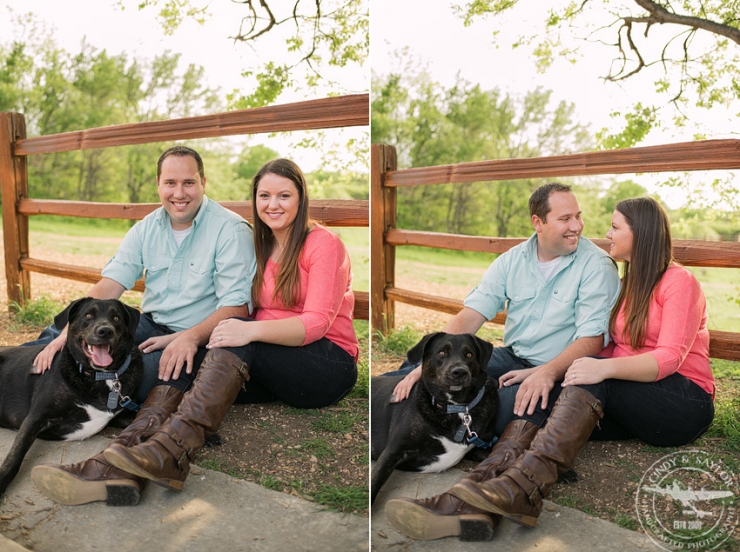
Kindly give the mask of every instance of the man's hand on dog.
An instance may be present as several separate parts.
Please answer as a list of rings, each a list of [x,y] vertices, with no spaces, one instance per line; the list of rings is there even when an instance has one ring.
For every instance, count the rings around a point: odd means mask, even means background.
[[[65,346],[67,339],[67,332],[68,328],[65,326],[60,335],[49,343],[36,357],[32,366],[31,373],[38,374],[42,374],[50,368],[55,355]]]

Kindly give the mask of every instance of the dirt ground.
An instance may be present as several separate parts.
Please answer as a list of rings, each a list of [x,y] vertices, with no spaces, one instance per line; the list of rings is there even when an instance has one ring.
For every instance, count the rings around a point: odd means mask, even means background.
[[[319,410],[292,409],[281,403],[254,405],[233,405],[218,432],[224,443],[216,448],[202,448],[198,456],[197,463],[270,488],[326,504],[333,508],[367,517],[367,490],[369,474],[367,399],[345,399],[335,406]],[[38,274],[31,274],[32,297],[37,298],[43,295],[64,304],[87,293],[89,284]],[[32,244],[34,257],[92,267],[103,267],[109,254],[87,255],[69,253],[69,240],[54,249]],[[35,338],[39,332],[15,325],[5,308],[0,308],[0,345],[17,345]],[[5,278],[0,278],[0,301],[6,302]],[[114,437],[119,430],[106,428],[102,434]],[[99,241],[111,241],[114,248],[118,241],[100,237]]]

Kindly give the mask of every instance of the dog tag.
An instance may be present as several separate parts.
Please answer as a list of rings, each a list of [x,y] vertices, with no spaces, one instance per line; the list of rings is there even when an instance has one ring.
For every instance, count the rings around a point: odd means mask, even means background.
[[[111,391],[108,396],[107,401],[107,408],[110,410],[114,410],[117,408],[118,404],[118,396],[116,392],[115,391]]]
[[[462,442],[466,431],[466,427],[462,424],[458,429],[454,437],[454,441],[458,443]]]

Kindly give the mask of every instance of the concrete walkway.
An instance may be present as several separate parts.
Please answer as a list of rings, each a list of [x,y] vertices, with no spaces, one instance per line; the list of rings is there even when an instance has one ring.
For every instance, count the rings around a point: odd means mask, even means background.
[[[371,544],[373,552],[392,551],[404,551],[445,552],[454,551],[539,552],[606,552],[643,550],[649,552],[661,552],[660,548],[651,541],[646,535],[625,529],[573,509],[546,502],[536,528],[528,529],[505,520],[498,526],[492,541],[476,543],[461,542],[456,538],[447,538],[431,541],[418,541],[408,538],[389,524],[384,512],[385,503],[392,498],[403,497],[424,498],[444,492],[454,485],[464,474],[461,470],[452,469],[440,474],[422,474],[396,471],[383,488],[372,508],[371,525]]]
[[[367,551],[369,546],[368,518],[325,511],[313,503],[209,470],[193,469],[182,493],[172,492],[153,484],[147,485],[138,507],[109,507],[102,503],[74,506],[59,505],[45,498],[35,487],[29,477],[32,466],[43,463],[72,463],[88,458],[104,449],[109,441],[103,436],[80,442],[53,442],[36,440],[18,475],[0,502],[0,552],[21,552],[26,548],[35,552],[85,552],[89,551],[144,552],[202,552],[216,550],[225,552],[240,551],[268,552],[301,551]],[[0,429],[0,459],[5,457],[16,435],[13,431]]]

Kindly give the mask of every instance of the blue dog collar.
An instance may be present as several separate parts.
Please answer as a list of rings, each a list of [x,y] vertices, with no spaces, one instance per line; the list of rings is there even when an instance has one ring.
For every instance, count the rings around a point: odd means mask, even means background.
[[[432,399],[432,405],[440,409],[445,409],[445,413],[450,414],[465,413],[479,404],[483,397],[485,393],[485,385],[479,391],[476,397],[467,405],[446,404],[445,406],[441,405],[437,405],[433,396]]]
[[[82,364],[78,362],[78,367],[81,374],[88,376],[94,376],[95,381],[100,381],[117,379],[129,368],[131,361],[131,355],[129,355],[121,367],[115,372],[106,372],[95,370],[91,372],[85,369]]]
[[[134,412],[139,412],[141,405],[131,400],[130,397],[121,395],[120,390],[120,384],[118,381],[119,377],[129,368],[132,358],[130,354],[126,359],[121,367],[115,372],[104,372],[95,370],[91,373],[83,367],[81,363],[78,363],[80,373],[87,376],[94,376],[95,381],[100,381],[115,380],[113,389],[108,396],[108,406],[112,411],[118,403],[123,407]]]
[[[476,397],[467,405],[460,405],[448,404],[444,406],[436,404],[434,397],[432,397],[432,405],[439,409],[444,409],[446,414],[463,414],[463,422],[458,429],[454,437],[455,442],[461,443],[465,439],[468,443],[480,448],[490,448],[498,441],[498,437],[494,436],[490,442],[483,441],[475,432],[470,429],[470,423],[472,420],[469,411],[479,404],[485,393],[485,385],[479,391]]]

